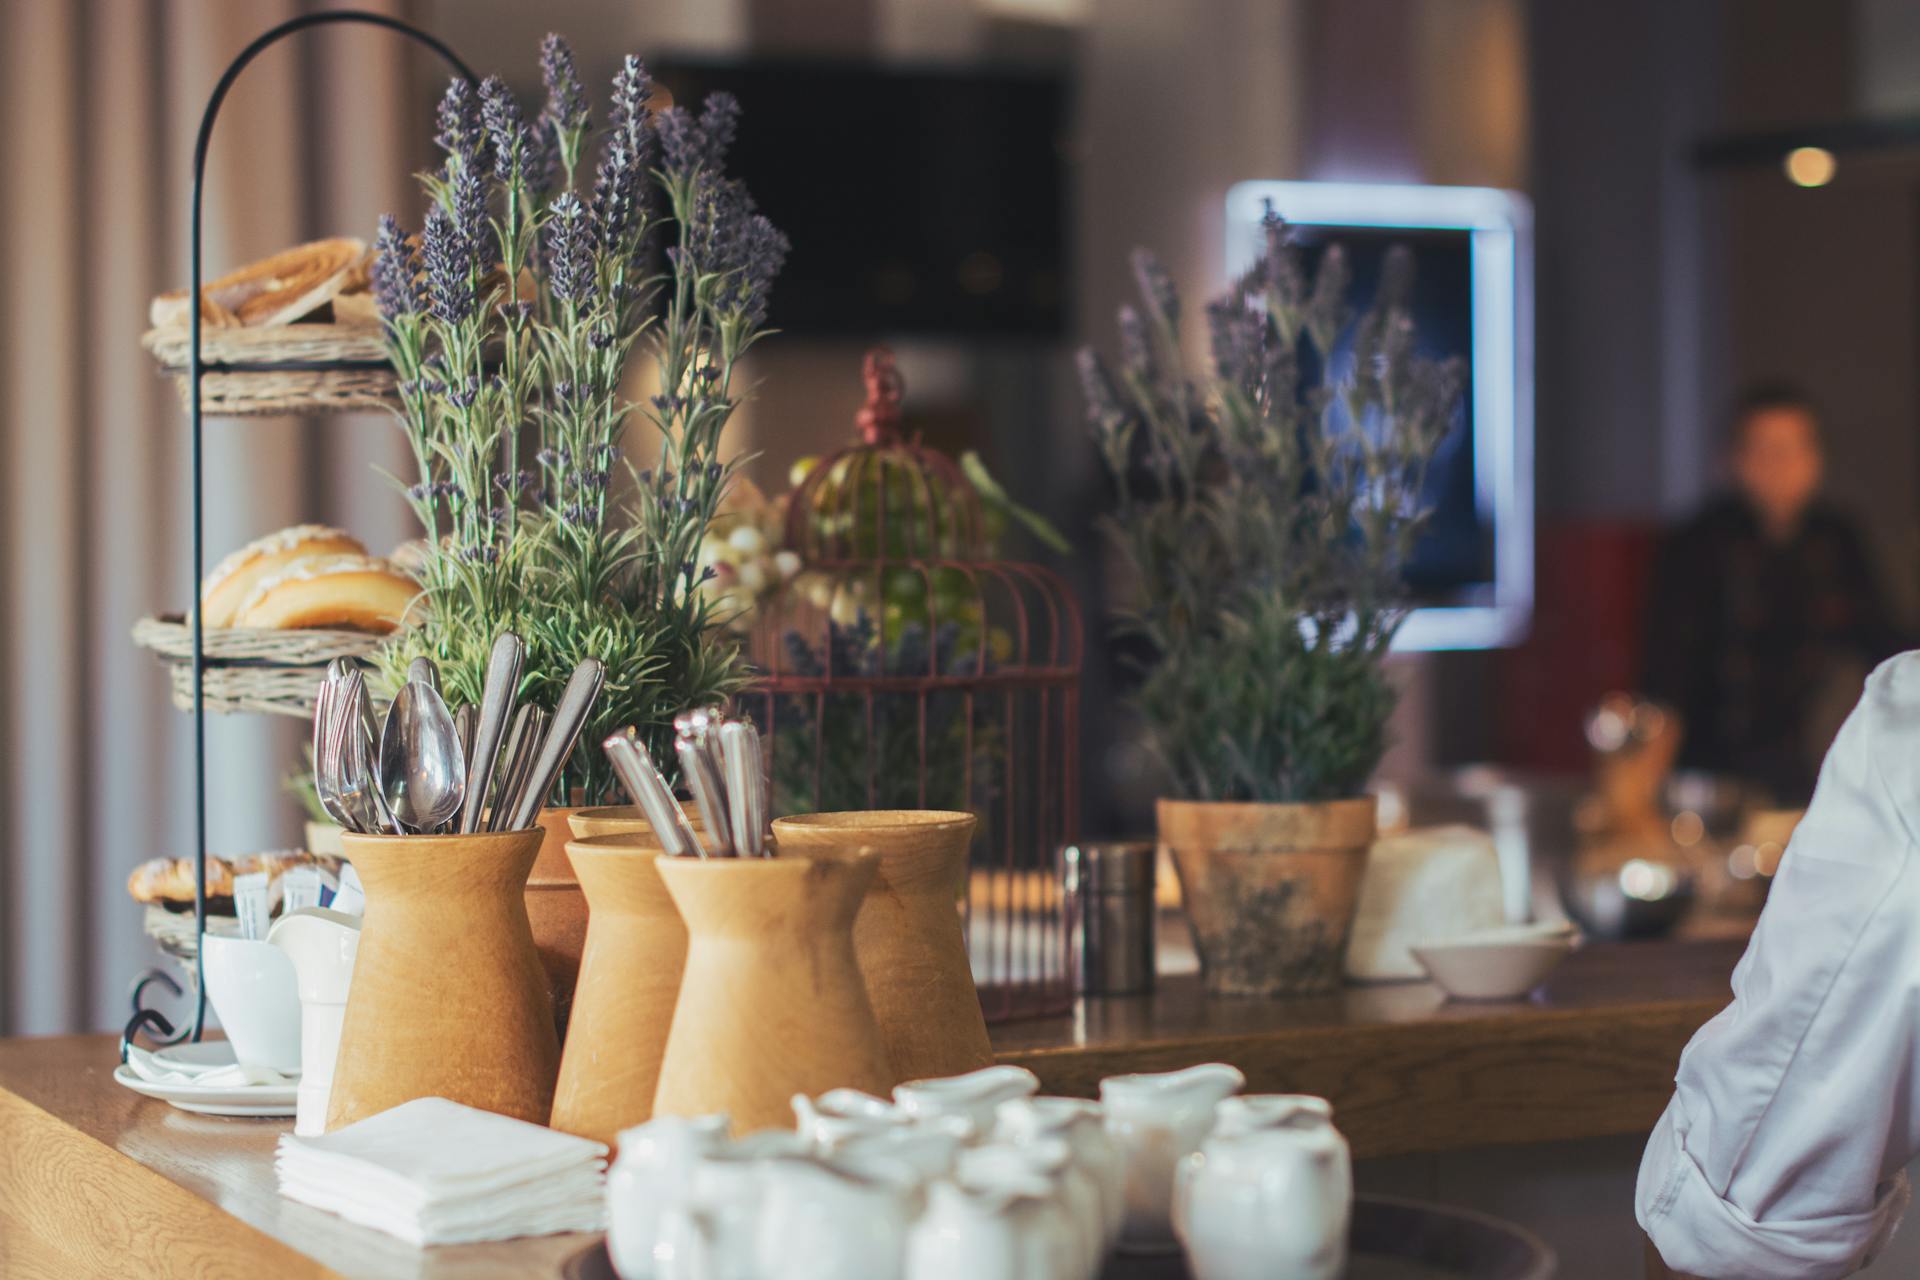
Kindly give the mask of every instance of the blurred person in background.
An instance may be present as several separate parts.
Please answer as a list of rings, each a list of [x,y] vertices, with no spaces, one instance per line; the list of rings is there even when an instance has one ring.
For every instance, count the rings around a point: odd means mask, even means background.
[[[1657,551],[1646,623],[1643,693],[1679,711],[1684,735],[1678,766],[1737,777],[1762,788],[1781,806],[1804,806],[1837,720],[1826,708],[1837,696],[1843,714],[1867,670],[1908,645],[1892,619],[1862,537],[1850,517],[1820,496],[1825,458],[1820,417],[1807,395],[1788,384],[1751,387],[1735,402],[1727,445],[1731,488],[1665,537]]]

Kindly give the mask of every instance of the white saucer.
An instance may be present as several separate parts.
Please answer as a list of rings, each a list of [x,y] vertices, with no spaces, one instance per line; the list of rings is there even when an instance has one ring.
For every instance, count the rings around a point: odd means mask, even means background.
[[[142,1095],[164,1101],[180,1109],[199,1114],[235,1117],[292,1117],[295,1113],[297,1086],[236,1085],[204,1086],[189,1083],[159,1084],[143,1080],[124,1062],[113,1073],[115,1081]],[[208,1068],[233,1064],[235,1060],[230,1044],[224,1041],[207,1041],[197,1044],[184,1044],[155,1051],[154,1056],[162,1065]]]

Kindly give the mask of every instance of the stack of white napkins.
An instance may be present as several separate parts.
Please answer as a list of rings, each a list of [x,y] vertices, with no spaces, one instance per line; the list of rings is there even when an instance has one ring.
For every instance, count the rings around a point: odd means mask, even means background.
[[[286,1134],[279,1139],[276,1162],[281,1194],[422,1246],[603,1229],[606,1145],[438,1098],[421,1098],[324,1135],[303,1137]]]

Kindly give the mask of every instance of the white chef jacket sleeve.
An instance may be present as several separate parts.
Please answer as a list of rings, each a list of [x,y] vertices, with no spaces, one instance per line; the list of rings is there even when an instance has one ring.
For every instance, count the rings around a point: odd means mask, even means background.
[[[1672,1269],[1716,1280],[1811,1280],[1849,1275],[1871,1260],[1895,1228],[1910,1196],[1903,1169],[1920,1146],[1920,885],[1916,885],[1914,828],[1920,813],[1920,653],[1907,653],[1877,668],[1823,764],[1815,795],[1790,844],[1750,944],[1733,975],[1734,1002],[1696,1034],[1681,1056],[1674,1095],[1652,1136],[1640,1166],[1636,1216]]]

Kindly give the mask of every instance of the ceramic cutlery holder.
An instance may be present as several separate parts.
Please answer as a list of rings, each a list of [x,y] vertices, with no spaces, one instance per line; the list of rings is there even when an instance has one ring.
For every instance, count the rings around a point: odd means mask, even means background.
[[[844,856],[860,848],[876,854],[880,868],[853,928],[856,953],[895,1079],[904,1081],[960,1075],[995,1063],[957,909],[976,820],[970,812],[904,810],[811,814],[775,820],[775,839],[783,853],[820,857]]]
[[[656,867],[660,846],[651,833],[600,836],[568,843],[566,851],[590,908],[586,942],[555,1093],[551,1124],[554,1128],[614,1145],[620,1131],[649,1120],[687,953],[687,931]]]
[[[544,808],[536,820],[542,839],[525,890],[526,911],[554,1010],[557,1035],[564,1036],[581,962],[587,928],[587,903],[565,851],[572,834],[570,818],[581,810],[570,808]]]
[[[542,838],[538,829],[519,832],[448,836],[344,835],[342,847],[363,881],[367,898],[326,1122],[330,1131],[415,1098],[436,1096],[537,1123],[549,1119],[559,1055],[552,1007],[528,920],[523,893]]]
[[[853,938],[854,920],[878,870],[878,858],[870,855],[816,859],[785,855],[771,858],[662,858],[655,864],[689,931],[687,960],[654,1102],[654,1115],[729,1114],[735,1134],[792,1126],[791,1097],[846,1087],[886,1096],[894,1082],[856,957]]]

